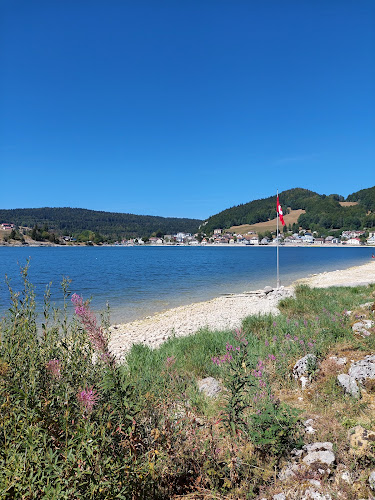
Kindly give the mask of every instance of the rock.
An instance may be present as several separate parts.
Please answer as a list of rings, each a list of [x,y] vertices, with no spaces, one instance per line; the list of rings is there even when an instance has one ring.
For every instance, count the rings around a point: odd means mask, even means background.
[[[281,493],[273,495],[272,499],[275,500],[286,500],[286,497],[284,493]]]
[[[349,434],[350,454],[354,455],[357,457],[366,457],[370,452],[370,450],[375,440],[375,432],[364,429],[362,426],[358,425],[357,426],[349,430]]]
[[[349,394],[355,398],[359,398],[360,396],[360,391],[358,386],[354,378],[346,374],[340,374],[337,376],[337,380],[339,384],[344,390],[345,392]]]
[[[361,304],[357,307],[361,308],[371,310],[374,303],[372,302],[367,302],[362,304]]]
[[[370,473],[369,480],[369,484],[371,489],[374,490],[375,490],[375,471],[373,471]]]
[[[271,292],[273,292],[274,289],[273,288],[269,286],[265,286],[264,288],[264,292],[267,294]]]
[[[346,364],[347,362],[347,358],[345,357],[339,358],[335,356],[331,356],[329,359],[335,362],[337,365],[342,366]]]
[[[303,448],[308,454],[303,458],[303,462],[309,465],[316,463],[319,463],[329,465],[333,464],[335,460],[335,456],[332,450],[333,445],[329,442],[317,442],[312,444],[303,446]]]
[[[313,488],[309,488],[305,490],[304,495],[301,500],[332,500],[332,498],[330,494],[324,494],[317,491]]]
[[[356,362],[352,364],[349,370],[349,376],[361,382],[367,379],[375,379],[375,355],[370,355],[361,360]]]
[[[215,397],[221,392],[222,388],[220,382],[215,379],[216,378],[211,377],[207,377],[197,382],[198,386],[200,392],[202,392],[207,396],[213,398]]]
[[[312,427],[313,421],[314,423],[313,419],[307,419],[303,424],[305,428],[305,432],[308,434],[313,434],[317,431]]]
[[[308,354],[296,362],[293,369],[293,377],[296,379],[300,379],[302,376],[309,375],[308,371],[309,365],[313,365],[317,363],[317,359],[315,355],[311,354]]]
[[[375,323],[371,320],[362,319],[362,320],[353,324],[352,329],[355,334],[359,334],[360,336],[365,337],[371,335],[371,332],[368,331],[368,328],[372,328],[374,324]]]

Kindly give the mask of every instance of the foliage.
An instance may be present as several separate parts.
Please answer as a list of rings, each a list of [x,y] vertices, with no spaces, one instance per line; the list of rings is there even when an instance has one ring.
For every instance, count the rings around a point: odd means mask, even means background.
[[[307,210],[305,214],[300,215],[298,223],[292,226],[292,232],[298,232],[300,226],[305,229],[315,230],[321,233],[325,231],[330,232],[334,230],[356,229],[375,226],[375,187],[351,194],[346,201],[358,201],[358,206],[341,206],[340,202],[344,199],[341,195],[333,194],[328,196],[319,194],[302,188],[297,188],[281,192],[279,198],[285,214],[290,206],[292,210],[299,209]],[[276,215],[276,206],[275,195],[267,198],[252,201],[248,203],[232,207],[210,217],[201,227],[206,233],[211,234],[215,228],[229,228],[236,225],[253,224],[274,219]]]
[[[125,237],[150,236],[154,231],[159,231],[163,234],[172,234],[180,231],[194,233],[200,224],[200,220],[184,218],[167,218],[163,217],[122,213],[115,213],[74,208],[54,208],[47,207],[43,208],[0,210],[0,220],[12,222],[17,225],[33,228],[32,239],[39,241],[43,238],[41,227],[45,226],[51,228],[53,233],[61,235],[72,235],[76,237],[85,231],[90,231],[101,237],[110,238],[114,241]],[[95,240],[95,236],[87,239]]]

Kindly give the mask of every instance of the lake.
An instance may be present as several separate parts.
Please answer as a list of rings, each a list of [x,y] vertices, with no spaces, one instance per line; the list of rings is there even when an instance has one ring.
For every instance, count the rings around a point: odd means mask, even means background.
[[[187,247],[183,246],[167,247],[120,247],[0,247],[0,312],[2,316],[9,306],[9,294],[5,280],[5,275],[9,276],[14,290],[21,290],[20,268],[30,257],[29,279],[34,285],[39,309],[42,305],[44,292],[48,283],[52,282],[51,293],[52,301],[60,307],[62,295],[59,285],[64,275],[72,280],[70,287],[72,293],[78,293],[86,299],[92,297],[92,306],[96,311],[103,310],[108,302],[111,308],[111,322],[124,322],[144,317],[158,311],[185,304],[211,299],[221,294],[236,293],[257,289],[267,285],[276,286],[276,247]],[[364,247],[358,248],[310,248],[280,247],[280,279],[282,285],[288,285],[297,279],[313,273],[342,269],[368,262],[374,249]]]

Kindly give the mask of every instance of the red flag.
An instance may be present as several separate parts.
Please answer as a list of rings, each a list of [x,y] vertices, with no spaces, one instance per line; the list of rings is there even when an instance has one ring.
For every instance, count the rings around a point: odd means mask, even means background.
[[[277,213],[283,226],[285,226],[285,222],[283,216],[283,214],[281,206],[279,202],[279,197],[277,194]]]

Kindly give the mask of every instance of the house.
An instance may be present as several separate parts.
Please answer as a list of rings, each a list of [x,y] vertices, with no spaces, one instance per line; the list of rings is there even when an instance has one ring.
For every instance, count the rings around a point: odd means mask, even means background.
[[[5,230],[10,230],[14,229],[14,224],[8,223],[2,223],[2,229]]]
[[[372,236],[367,239],[367,244],[370,245],[375,245],[375,233],[372,233]]]
[[[214,229],[214,235],[221,235],[222,233],[222,229]]]
[[[265,237],[266,238],[264,238],[260,241],[260,245],[268,245],[270,241],[269,239]]]
[[[352,238],[348,239],[346,243],[352,245],[359,245],[361,244],[361,240],[358,238]]]
[[[305,233],[305,235],[301,237],[302,241],[305,243],[311,244],[314,243],[314,238],[312,234],[310,233]]]
[[[250,243],[250,245],[259,245],[259,238],[254,236],[255,237],[251,237],[249,241]]]
[[[324,238],[315,238],[314,242],[317,244],[322,245],[324,244],[325,240]]]

